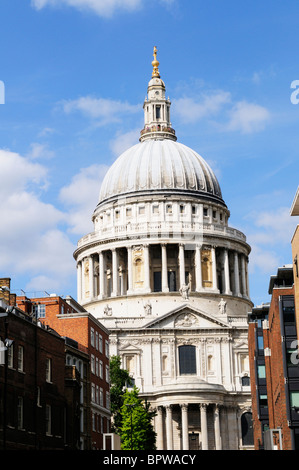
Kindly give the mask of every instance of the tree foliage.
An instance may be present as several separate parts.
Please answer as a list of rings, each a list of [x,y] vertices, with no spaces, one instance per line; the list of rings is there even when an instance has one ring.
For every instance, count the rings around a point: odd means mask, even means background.
[[[121,439],[121,449],[126,450],[155,450],[156,435],[152,424],[152,420],[156,413],[150,409],[150,404],[142,401],[139,397],[139,390],[135,386],[130,390],[126,387],[132,387],[133,383],[128,371],[121,368],[121,360],[119,356],[112,356],[110,359],[110,393],[111,411],[113,419],[113,424],[112,431],[120,435]]]
[[[127,386],[130,386],[132,381],[128,371],[121,368],[121,360],[119,356],[112,356],[110,359],[110,401],[111,411],[113,418],[113,431],[119,434],[120,432],[120,427],[122,419],[121,412],[121,408],[123,404],[123,396],[125,392]]]
[[[120,429],[121,441],[121,446],[122,450],[156,450],[156,434],[153,427],[152,420],[156,413],[150,409],[150,405],[139,398],[139,390],[134,386],[133,391],[126,390],[123,396],[123,404],[121,409],[122,419],[122,424]]]

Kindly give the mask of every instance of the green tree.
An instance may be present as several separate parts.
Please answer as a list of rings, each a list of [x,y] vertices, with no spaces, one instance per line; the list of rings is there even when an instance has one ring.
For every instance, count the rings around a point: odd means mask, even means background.
[[[110,359],[110,401],[111,411],[113,419],[113,424],[112,429],[115,433],[120,434],[120,428],[122,420],[121,409],[123,402],[123,396],[125,392],[127,386],[130,386],[132,381],[127,370],[121,368],[121,360],[119,356],[112,356]]]
[[[133,391],[126,390],[123,396],[123,404],[121,409],[122,419],[122,423],[120,428],[121,444],[121,450],[156,450],[156,434],[153,427],[152,420],[156,413],[150,409],[150,405],[146,402],[144,403],[139,397],[139,390],[134,386]]]

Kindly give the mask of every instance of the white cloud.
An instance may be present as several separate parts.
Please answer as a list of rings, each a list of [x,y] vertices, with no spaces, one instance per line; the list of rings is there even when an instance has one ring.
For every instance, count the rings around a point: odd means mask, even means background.
[[[109,167],[105,165],[98,165],[94,164],[89,167],[81,169],[81,171],[73,177],[71,183],[61,189],[59,197],[63,204],[70,209],[67,216],[70,228],[70,232],[81,236],[86,235],[89,226],[91,232],[93,229],[91,218],[94,210],[98,202],[101,183]]]
[[[258,131],[264,129],[265,125],[270,119],[270,114],[268,110],[264,107],[253,103],[249,103],[246,101],[240,101],[233,107],[229,113],[230,118],[228,123],[225,128],[230,131],[240,131],[243,133],[250,133]]]
[[[36,143],[32,143],[30,147],[30,150],[27,155],[30,159],[37,159],[41,158],[44,159],[53,158],[54,154],[55,153],[47,148],[49,147],[45,144]]]
[[[45,276],[60,284],[60,290],[63,289],[74,269],[72,261],[72,254],[74,247],[68,238],[58,227],[67,222],[66,215],[51,204],[43,202],[42,197],[47,181],[47,169],[38,163],[20,155],[6,150],[0,150],[1,183],[0,187],[1,207],[0,254],[0,271],[12,278],[24,275],[29,278]],[[44,285],[42,289],[47,289],[48,285]],[[18,286],[19,289],[26,286]]]
[[[119,122],[123,116],[134,113],[140,112],[141,106],[139,105],[132,105],[127,102],[123,102],[109,99],[86,96],[75,100],[63,101],[63,108],[66,113],[69,113],[77,111],[81,112],[85,115],[93,119],[98,119],[100,124],[104,125],[113,122]]]
[[[231,94],[222,90],[206,95],[201,95],[198,97],[185,97],[173,100],[173,111],[178,118],[186,124],[195,123],[200,120],[210,118],[220,131],[230,132],[233,131],[238,131],[242,133],[250,133],[259,131],[263,129],[270,118],[270,112],[263,106],[245,101],[241,101],[233,103]]]
[[[99,16],[108,18],[112,16],[115,12],[119,12],[121,10],[132,12],[137,10],[146,4],[146,0],[31,0],[31,4],[36,10],[40,10],[47,6],[52,7],[59,7],[64,6],[73,7],[81,11],[89,11],[98,15]],[[160,0],[160,3],[168,7],[176,2],[176,0]]]
[[[178,117],[182,119],[186,123],[194,122],[205,117],[217,114],[225,104],[229,103],[231,99],[230,93],[222,91],[216,92],[218,93],[203,96],[199,101],[191,97],[186,97],[173,100],[173,105],[174,111]]]
[[[253,212],[247,218],[252,222],[251,227],[247,232],[248,241],[252,248],[252,252],[250,256],[250,269],[253,273],[256,268],[265,273],[274,274],[279,266],[290,262],[288,255],[291,256],[291,241],[296,225],[297,221],[289,215],[289,207],[278,207],[277,209],[269,211]]]
[[[140,133],[140,129],[136,129],[126,133],[120,134],[117,135],[110,144],[110,147],[112,151],[115,156],[119,156],[126,150],[139,142]]]
[[[66,6],[73,7],[81,11],[89,11],[103,17],[111,17],[115,12],[120,10],[133,11],[137,10],[142,4],[142,0],[31,0],[31,5],[38,10],[40,10],[46,6],[57,7]]]

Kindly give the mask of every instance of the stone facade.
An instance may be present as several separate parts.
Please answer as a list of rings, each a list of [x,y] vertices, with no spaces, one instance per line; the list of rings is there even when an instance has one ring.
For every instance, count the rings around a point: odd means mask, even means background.
[[[155,59],[153,75],[148,87],[148,95],[144,104],[145,126],[141,133],[140,142],[120,156],[109,170],[102,184],[99,202],[93,214],[94,231],[80,239],[74,255],[77,265],[78,301],[110,330],[110,354],[121,356],[123,367],[129,370],[142,397],[158,410],[155,422],[158,449],[238,449],[243,447],[241,419],[243,414],[249,412],[251,405],[247,337],[247,313],[251,308],[248,281],[248,258],[250,250],[244,234],[228,225],[229,211],[222,198],[220,187],[215,175],[202,157],[192,150],[176,141],[175,133],[170,122],[170,101],[165,96],[165,84],[160,78]]]

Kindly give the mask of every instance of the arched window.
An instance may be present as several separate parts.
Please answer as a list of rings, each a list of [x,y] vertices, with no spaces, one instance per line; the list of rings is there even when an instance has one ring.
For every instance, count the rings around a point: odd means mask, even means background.
[[[196,374],[196,350],[195,346],[189,345],[184,345],[179,347],[179,367],[180,375],[191,374]]]
[[[243,446],[250,445],[254,445],[253,432],[252,413],[248,412],[245,412],[241,417],[242,440],[242,442]]]

